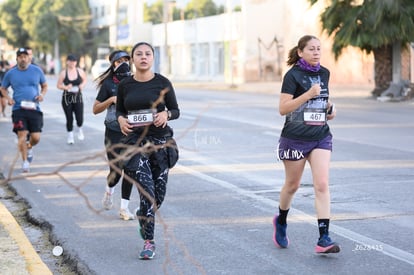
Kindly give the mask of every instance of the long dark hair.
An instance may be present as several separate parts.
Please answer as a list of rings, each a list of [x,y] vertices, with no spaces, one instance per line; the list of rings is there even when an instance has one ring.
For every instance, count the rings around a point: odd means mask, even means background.
[[[303,51],[309,41],[313,39],[319,39],[315,36],[311,35],[305,35],[301,37],[298,42],[298,45],[290,49],[287,62],[287,65],[291,66],[296,64],[300,58],[300,57],[297,52],[299,50]]]
[[[94,80],[97,84],[97,88],[100,88],[103,84],[103,82],[107,79],[112,79],[114,75],[114,64],[115,63],[111,62],[112,58],[118,53],[123,52],[125,51],[119,50],[115,50],[110,54],[108,58],[111,63],[107,70],[106,70],[101,74]]]

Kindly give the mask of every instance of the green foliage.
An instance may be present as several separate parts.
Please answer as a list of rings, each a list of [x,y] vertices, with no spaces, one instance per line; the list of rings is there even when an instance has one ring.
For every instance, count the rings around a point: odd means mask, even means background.
[[[26,32],[30,34],[30,46],[35,48],[38,50],[51,50],[54,40],[53,38],[56,37],[56,21],[54,20],[53,24],[48,23],[53,19],[53,17],[48,9],[52,4],[53,0],[41,0],[37,1],[25,0],[21,0],[21,6],[17,13],[18,17],[22,19],[23,22],[22,27]]]
[[[163,0],[157,0],[153,5],[149,5],[146,3],[145,2],[144,9],[144,21],[147,22],[151,22],[154,24],[158,24],[163,22]]]
[[[234,9],[234,11],[239,12],[243,9],[242,8],[241,6],[235,6]],[[223,8],[223,12],[219,12],[222,13],[224,12],[224,10]]]
[[[61,46],[61,50],[67,52],[83,52],[82,48],[85,46],[85,37],[88,32],[88,28],[91,18],[87,0],[79,0],[75,1],[71,0],[62,0],[60,1],[53,1],[53,6],[51,7],[52,13],[56,15],[56,20],[58,24],[59,41]]]
[[[194,19],[196,18],[210,16],[219,14],[218,13],[218,9],[215,3],[211,0],[191,0],[187,5],[185,9],[184,14],[186,19]]]
[[[84,38],[88,32],[88,27],[90,19],[90,12],[87,0],[62,0],[58,1],[50,0],[9,0],[1,6],[1,14],[0,18],[1,26],[1,30],[8,41],[12,46],[19,47],[25,45],[29,45],[38,51],[45,52],[52,52],[56,39],[59,39],[60,50],[63,52],[79,52],[84,46],[85,40]]]
[[[328,7],[324,10],[320,17],[323,29],[330,35],[334,37],[333,51],[336,57],[340,55],[343,49],[348,46],[355,46],[369,53],[375,49],[390,45],[396,41],[400,41],[402,45],[414,40],[414,1],[410,0],[365,0],[362,4],[358,5],[355,0],[331,0]],[[312,6],[319,0],[309,0]]]
[[[172,20],[188,19],[192,19],[220,14],[225,12],[224,6],[218,6],[211,0],[191,0],[184,9],[180,9],[175,6],[173,2],[169,4],[173,5],[171,10],[172,16]],[[144,7],[144,22],[151,22],[154,24],[159,24],[163,22],[163,10],[164,0],[158,0],[151,5],[145,4]],[[240,6],[238,9],[241,10]]]
[[[0,31],[2,35],[6,38],[9,44],[17,48],[22,46],[27,45],[29,38],[29,34],[22,27],[23,21],[16,15],[19,9],[21,4],[21,0],[9,0],[3,3],[0,7]]]

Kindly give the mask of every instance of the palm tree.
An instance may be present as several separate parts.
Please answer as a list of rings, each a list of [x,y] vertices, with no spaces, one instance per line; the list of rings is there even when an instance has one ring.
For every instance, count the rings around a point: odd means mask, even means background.
[[[414,1],[410,0],[333,0],[328,1],[322,0],[330,3],[320,15],[323,30],[327,32],[329,36],[333,36],[334,40],[333,45],[333,52],[337,59],[344,48],[348,46],[355,46],[368,53],[373,53],[375,62],[375,89],[372,91],[373,95],[379,95],[388,88],[393,79],[393,50],[398,52],[401,56],[401,49],[407,49],[409,43],[414,41]],[[308,0],[313,5],[319,0]]]

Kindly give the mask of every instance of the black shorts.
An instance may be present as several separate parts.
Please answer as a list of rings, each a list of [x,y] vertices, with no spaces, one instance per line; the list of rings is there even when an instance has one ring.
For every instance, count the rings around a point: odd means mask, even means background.
[[[43,122],[43,113],[39,111],[19,109],[17,110],[12,111],[13,132],[17,133],[19,131],[27,130],[31,133],[42,132]]]

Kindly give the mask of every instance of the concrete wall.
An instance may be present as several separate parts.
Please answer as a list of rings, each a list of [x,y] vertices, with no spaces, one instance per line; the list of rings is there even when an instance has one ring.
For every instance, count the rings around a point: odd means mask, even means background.
[[[342,56],[336,61],[331,50],[333,41],[321,32],[321,26],[319,22],[319,14],[324,8],[323,3],[317,4],[311,8],[307,0],[294,0],[290,1],[278,0],[245,0],[243,3],[244,22],[246,33],[245,39],[246,45],[246,59],[249,63],[246,67],[246,80],[257,80],[256,76],[261,75],[261,79],[270,79],[268,68],[273,65],[273,71],[275,78],[279,78],[288,68],[286,62],[289,50],[295,46],[300,37],[306,34],[311,34],[320,38],[322,43],[322,57],[321,64],[327,67],[331,70],[331,83],[344,83],[367,84],[373,82],[373,66],[374,60],[372,55],[367,55],[355,48],[351,48],[345,49]],[[263,44],[261,48],[262,52],[261,67],[258,63],[260,54],[257,44],[257,38],[261,38]],[[270,47],[269,45],[275,37],[278,42],[276,47],[275,43]],[[258,71],[260,67],[262,70],[262,75]],[[264,46],[268,46],[269,50],[264,49]]]
[[[345,49],[342,56],[336,61],[331,51],[332,40],[322,33],[319,21],[319,14],[324,8],[321,3],[310,8],[308,0],[242,0],[242,12],[231,12],[215,16],[201,18],[193,20],[177,21],[154,25],[143,23],[142,6],[143,0],[126,2],[136,2],[136,6],[128,4],[127,22],[129,35],[126,39],[116,41],[116,31],[119,27],[111,27],[111,46],[118,45],[132,46],[139,41],[147,41],[153,44],[156,49],[157,59],[155,66],[155,70],[166,74],[175,80],[192,81],[224,81],[228,83],[239,83],[256,81],[279,80],[287,69],[286,62],[289,50],[296,45],[300,37],[306,34],[312,34],[317,36],[321,39],[323,50],[321,64],[331,69],[331,83],[345,83],[364,84],[373,83],[373,56],[365,54],[355,48]],[[125,5],[125,0],[120,0],[119,5]]]

